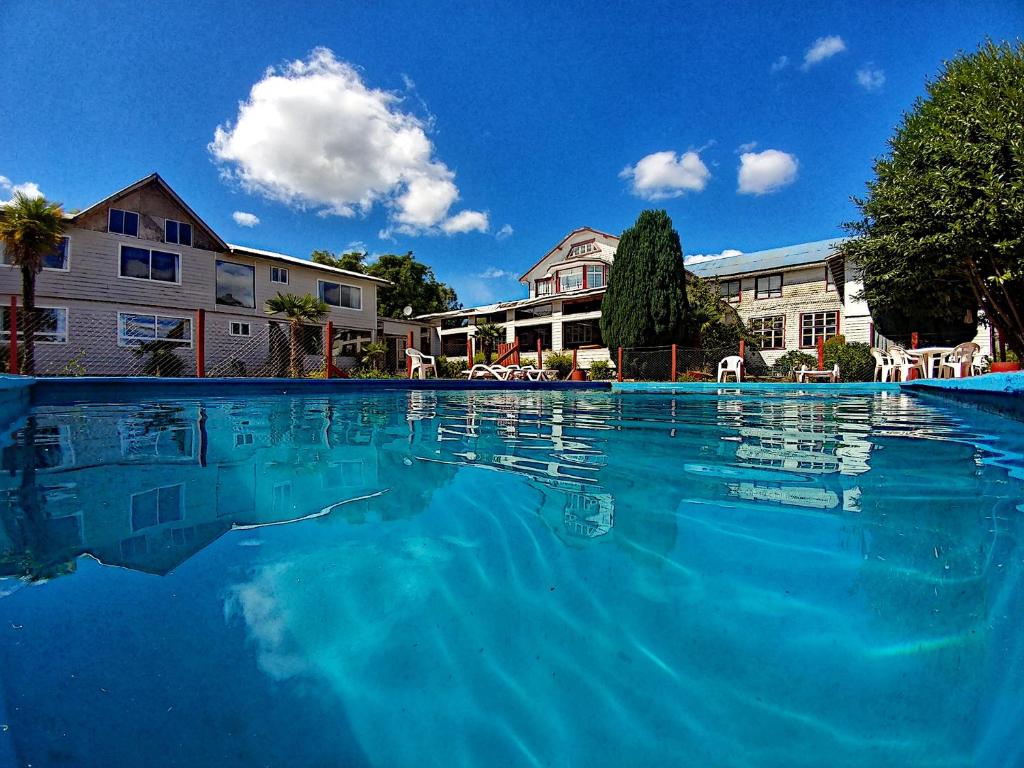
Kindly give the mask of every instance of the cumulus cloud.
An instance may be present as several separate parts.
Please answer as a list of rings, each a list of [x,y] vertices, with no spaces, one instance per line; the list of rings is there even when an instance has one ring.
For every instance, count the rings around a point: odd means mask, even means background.
[[[514,273],[510,271],[494,267],[489,267],[478,276],[485,279],[516,279],[518,276]]]
[[[716,254],[696,254],[684,257],[684,265],[688,265],[711,261],[742,255],[742,251],[734,249],[726,249]]]
[[[497,240],[504,240],[510,237],[514,234],[514,228],[509,224],[504,224],[497,232],[495,236]]]
[[[881,68],[874,67],[870,62],[856,72],[856,79],[859,85],[866,90],[871,91],[880,89],[884,84],[886,80],[885,73]]]
[[[773,73],[779,72],[787,67],[789,63],[789,57],[785,55],[781,55],[771,64],[770,71]]]
[[[240,226],[250,228],[257,226],[260,222],[260,219],[254,214],[248,212],[236,211],[232,215],[233,220]]]
[[[743,153],[740,158],[741,163],[738,175],[738,192],[742,194],[753,194],[760,195],[774,192],[796,180],[798,161],[794,155],[774,149],[769,149],[761,152],[751,152]]]
[[[828,36],[817,38],[805,54],[803,63],[801,67],[804,71],[817,64],[846,50],[846,45],[840,36],[836,35]]]
[[[0,176],[0,196],[6,197],[6,199],[0,199],[0,205],[6,205],[13,201],[14,196],[19,193],[31,198],[42,197],[44,196],[37,183],[31,181],[15,184],[7,176]]]
[[[632,180],[632,194],[648,200],[657,200],[678,197],[688,191],[703,191],[711,174],[696,151],[688,151],[680,155],[673,151],[662,151],[650,154],[644,157],[633,166],[627,166],[620,174],[620,178]]]
[[[306,60],[295,60],[267,70],[240,105],[236,118],[217,127],[209,149],[227,177],[237,181],[248,191],[295,207],[313,207],[321,214],[349,217],[370,212],[377,204],[386,207],[395,230],[408,234],[467,231],[480,228],[480,214],[443,226],[462,214],[448,215],[459,195],[454,172],[435,156],[435,149],[427,134],[431,121],[402,110],[400,95],[368,86],[354,66],[336,58],[331,50],[317,47]]]
[[[472,231],[487,232],[489,225],[489,217],[487,213],[478,211],[468,210],[464,210],[445,220],[441,225],[442,230],[447,234],[463,233]]]

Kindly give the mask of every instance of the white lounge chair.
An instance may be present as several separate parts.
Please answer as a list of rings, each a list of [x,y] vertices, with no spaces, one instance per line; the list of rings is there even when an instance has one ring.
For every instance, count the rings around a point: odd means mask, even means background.
[[[726,377],[730,375],[734,376],[737,383],[741,382],[743,377],[743,359],[739,356],[727,356],[720,361],[717,371],[717,382],[721,383],[725,381]]]
[[[833,383],[838,382],[840,377],[840,370],[837,363],[831,370],[809,370],[806,365],[802,366],[797,372],[797,383],[806,383],[810,380],[825,379]]]
[[[893,376],[893,363],[890,357],[883,351],[875,347],[871,347],[870,352],[875,361],[875,365],[873,381],[887,382],[891,381]]]
[[[406,348],[405,353],[407,358],[411,359],[412,363],[410,368],[409,379],[413,378],[417,376],[421,379],[427,378],[426,373],[428,370],[432,371],[435,378],[437,377],[436,365],[434,356],[426,355],[419,351],[413,348]]]
[[[974,357],[980,350],[980,346],[972,341],[957,345],[950,353],[945,356],[940,364],[939,371],[940,378],[963,378],[971,375]]]
[[[908,381],[912,378],[911,373],[916,370],[919,374],[918,378],[927,378],[927,372],[922,362],[911,357],[902,346],[894,346],[889,348],[889,354],[892,361],[893,369],[899,376],[900,381]]]
[[[483,379],[492,378],[502,381],[508,381],[514,372],[512,369],[499,365],[488,365],[482,364],[476,364],[470,369],[462,372],[469,379]]]

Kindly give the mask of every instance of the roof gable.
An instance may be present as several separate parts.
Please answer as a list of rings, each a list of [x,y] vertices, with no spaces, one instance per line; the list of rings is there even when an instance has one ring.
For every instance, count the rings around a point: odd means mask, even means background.
[[[582,227],[573,230],[568,234],[553,248],[543,256],[520,276],[519,281],[524,283],[527,279],[528,275],[544,263],[547,259],[556,254],[564,247],[568,244],[574,244],[577,240],[581,242],[585,241],[590,237],[598,237],[611,240],[617,245],[620,237],[589,227]]]

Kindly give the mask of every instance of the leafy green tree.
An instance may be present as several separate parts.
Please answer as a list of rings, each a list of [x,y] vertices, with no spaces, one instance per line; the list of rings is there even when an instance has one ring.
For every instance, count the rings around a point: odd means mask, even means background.
[[[355,251],[343,253],[340,257],[330,251],[324,250],[314,250],[311,254],[311,260],[316,263],[350,271],[362,273],[366,273],[367,269],[365,261],[367,255],[365,252]]]
[[[290,376],[297,379],[303,375],[302,357],[303,355],[302,328],[304,324],[323,322],[329,311],[328,306],[318,298],[308,294],[301,296],[289,293],[285,294],[278,293],[275,297],[268,299],[265,304],[266,313],[272,315],[282,314],[288,319],[290,328]]]
[[[960,55],[945,64],[937,80],[926,84],[927,97],[918,99],[889,142],[890,153],[874,163],[875,176],[864,198],[853,198],[863,217],[845,226],[856,238],[842,244],[838,251],[864,269],[864,294],[881,332],[891,336],[916,331],[969,338],[974,328],[974,312],[980,307],[1018,356],[1024,354],[1024,45],[986,43],[976,54]]]
[[[22,292],[24,307],[24,327],[20,329],[23,337],[23,347],[24,373],[34,374],[34,334],[36,323],[35,300],[35,277],[42,271],[45,257],[55,252],[60,247],[65,228],[64,214],[61,205],[41,197],[30,197],[18,191],[10,203],[0,208],[0,240],[11,263],[20,268],[22,280]]]
[[[610,347],[633,347],[669,344],[684,341],[687,333],[687,301],[685,272],[679,236],[672,226],[671,219],[664,210],[644,210],[634,225],[623,232],[609,274],[608,288],[602,303],[601,330],[604,341]]]
[[[702,348],[714,350],[737,349],[741,339],[753,344],[754,339],[748,335],[736,310],[721,298],[718,280],[707,280],[695,276],[690,278],[687,287],[688,310],[687,321],[687,342],[696,343]]]

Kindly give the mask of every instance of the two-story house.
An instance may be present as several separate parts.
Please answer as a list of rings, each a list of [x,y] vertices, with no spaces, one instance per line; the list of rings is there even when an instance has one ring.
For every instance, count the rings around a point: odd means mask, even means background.
[[[279,293],[318,295],[329,307],[329,319],[337,330],[335,353],[355,359],[362,344],[376,338],[376,287],[386,281],[279,253],[227,243],[192,210],[156,172],[76,213],[68,214],[66,234],[58,251],[48,257],[36,282],[37,328],[35,332],[37,371],[42,374],[68,373],[117,374],[139,371],[139,345],[158,340],[182,347],[183,373],[194,374],[194,350],[198,309],[205,312],[206,371],[236,374],[267,359],[269,339],[265,301]],[[21,294],[21,273],[4,259],[0,271],[0,340],[9,340],[11,323],[10,299]]]
[[[521,276],[519,281],[528,287],[528,298],[424,316],[420,318],[434,323],[440,338],[441,354],[454,357],[466,356],[467,340],[472,338],[479,323],[489,321],[504,327],[507,342],[518,340],[522,350],[535,350],[539,340],[544,350],[579,350],[581,366],[586,367],[592,359],[608,359],[608,352],[601,337],[600,326],[601,303],[607,286],[608,274],[619,240],[616,236],[588,227],[583,227],[572,231]]]

